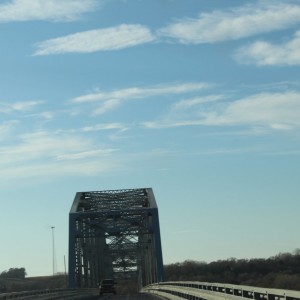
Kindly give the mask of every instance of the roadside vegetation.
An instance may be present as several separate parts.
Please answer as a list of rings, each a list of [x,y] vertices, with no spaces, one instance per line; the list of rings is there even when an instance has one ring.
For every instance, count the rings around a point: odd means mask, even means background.
[[[181,263],[170,264],[165,266],[165,281],[190,281],[213,282],[252,286],[270,288],[274,288],[296,290],[300,290],[300,248],[291,253],[281,253],[273,257],[265,259],[258,258],[254,259],[239,259],[231,258],[231,259],[215,261],[210,263],[188,260]]]
[[[4,278],[0,276],[0,293],[7,292],[13,292],[33,290],[54,289],[66,288],[66,276],[64,275],[45,276],[33,277],[29,277],[21,279],[19,278]]]

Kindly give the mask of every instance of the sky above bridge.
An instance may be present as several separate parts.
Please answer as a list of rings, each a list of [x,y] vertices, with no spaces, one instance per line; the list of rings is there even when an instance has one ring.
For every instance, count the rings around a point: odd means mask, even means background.
[[[282,252],[291,252],[299,247],[300,171],[300,3],[296,0],[87,0],[7,0],[0,2],[0,32],[1,36],[0,59],[0,170],[1,212],[0,272],[13,267],[25,267],[29,276],[52,275],[52,238],[51,226],[55,226],[56,271],[64,272],[64,257],[68,257],[68,214],[76,192],[131,188],[152,187],[159,207],[164,264],[188,260],[209,261],[231,258],[269,257]]]

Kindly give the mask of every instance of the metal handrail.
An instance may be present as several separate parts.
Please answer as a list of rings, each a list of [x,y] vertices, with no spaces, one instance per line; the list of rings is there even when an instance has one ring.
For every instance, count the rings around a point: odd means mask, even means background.
[[[184,299],[197,300],[225,300],[223,299],[232,300],[244,300],[248,299],[257,300],[300,300],[300,291],[273,289],[255,287],[249,286],[235,285],[219,283],[213,283],[189,281],[182,282],[163,282],[147,286],[143,288],[142,292],[153,293],[168,299],[176,300],[184,298]]]

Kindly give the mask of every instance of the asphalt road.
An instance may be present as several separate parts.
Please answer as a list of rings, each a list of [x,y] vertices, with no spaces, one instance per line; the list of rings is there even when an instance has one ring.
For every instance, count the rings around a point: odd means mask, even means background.
[[[155,300],[160,299],[160,300],[162,299],[154,296],[155,295],[139,293],[137,294],[125,295],[119,294],[121,295],[104,295],[98,298],[98,299],[103,300]]]

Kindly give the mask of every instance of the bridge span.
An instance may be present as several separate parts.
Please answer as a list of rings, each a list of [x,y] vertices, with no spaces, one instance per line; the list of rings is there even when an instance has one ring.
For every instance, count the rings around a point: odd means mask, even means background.
[[[163,264],[160,233],[157,203],[151,188],[134,189],[84,192],[77,192],[69,216],[69,288],[88,288],[97,287],[102,279],[113,278],[118,281],[129,280],[136,282],[139,288],[155,282],[163,281]]]

